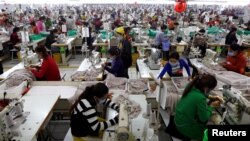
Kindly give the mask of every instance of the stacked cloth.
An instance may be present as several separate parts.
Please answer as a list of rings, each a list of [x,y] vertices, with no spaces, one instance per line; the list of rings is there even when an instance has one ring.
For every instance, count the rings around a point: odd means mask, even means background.
[[[90,81],[95,81],[98,76],[100,75],[101,71],[102,70],[92,69],[90,70],[82,71],[78,71],[74,73],[71,77],[72,80],[75,81],[83,81],[81,80]]]
[[[29,71],[25,69],[18,69],[20,70],[15,70],[15,71],[9,74],[5,82],[6,86],[5,85],[5,89],[9,89],[9,88],[18,86],[24,81],[26,81],[31,82],[36,80],[36,79],[32,72]]]

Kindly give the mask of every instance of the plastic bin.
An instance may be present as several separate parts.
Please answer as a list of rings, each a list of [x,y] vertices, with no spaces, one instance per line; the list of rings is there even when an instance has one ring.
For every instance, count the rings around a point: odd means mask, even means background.
[[[31,35],[30,37],[31,41],[35,41],[41,39],[43,37],[39,34],[37,35]]]
[[[54,61],[55,60],[57,64],[61,63],[61,54],[59,53],[54,53],[53,56]]]

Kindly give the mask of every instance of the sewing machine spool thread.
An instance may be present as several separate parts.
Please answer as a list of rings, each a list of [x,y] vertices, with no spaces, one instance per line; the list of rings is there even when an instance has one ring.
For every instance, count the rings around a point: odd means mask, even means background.
[[[23,111],[21,106],[22,105],[17,103],[16,102],[15,107],[16,114],[18,117],[23,115]]]
[[[148,103],[147,106],[146,113],[143,114],[143,117],[147,119],[150,119],[151,111],[151,103]]]
[[[7,112],[5,118],[5,122],[6,126],[10,128],[11,127],[15,124],[14,123],[12,116]]]

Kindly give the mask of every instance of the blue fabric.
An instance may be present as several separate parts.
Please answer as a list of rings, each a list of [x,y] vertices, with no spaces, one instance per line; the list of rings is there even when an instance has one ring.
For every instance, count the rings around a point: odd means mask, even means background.
[[[157,33],[155,37],[155,45],[157,46],[161,45],[164,40],[164,33],[161,31],[157,31]]]
[[[169,51],[170,47],[170,42],[167,40],[166,40],[162,42],[162,50],[165,51]]]
[[[158,78],[161,78],[165,75],[166,71],[171,78],[173,75],[174,75],[172,71],[172,65],[171,67],[170,63],[167,63],[164,67],[160,74],[159,74]],[[180,68],[181,69],[183,69],[183,66],[185,68],[188,74],[189,77],[190,75],[190,69],[188,64],[182,59],[179,60]]]
[[[106,66],[105,69],[105,70],[114,75],[117,77],[125,77],[124,68],[123,62],[122,61],[120,57],[118,57],[114,59],[111,64],[111,68],[110,68]]]

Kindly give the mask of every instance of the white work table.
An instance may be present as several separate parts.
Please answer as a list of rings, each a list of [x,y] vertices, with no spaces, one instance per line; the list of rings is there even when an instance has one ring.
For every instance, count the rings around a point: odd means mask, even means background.
[[[92,66],[91,62],[90,62],[89,58],[85,58],[82,62],[77,70],[78,71],[85,71],[89,70]],[[106,62],[107,59],[105,58],[101,58],[101,62],[100,62],[94,66],[95,68],[100,69],[103,67],[101,65]],[[103,77],[103,73],[100,73],[96,79],[97,80],[101,80]],[[84,80],[84,78],[81,79]]]
[[[2,74],[0,76],[0,80],[3,80],[7,78],[9,74],[15,71],[16,70],[20,69],[24,69],[24,64],[25,63],[21,62],[20,63],[16,65]]]
[[[73,53],[72,47],[73,41],[77,38],[75,37],[69,37],[65,43],[58,43],[56,42],[51,45],[51,46],[55,47],[59,47],[62,48],[60,47],[66,48],[71,52],[70,54],[66,56],[65,52],[64,54],[61,54],[62,59],[62,63],[57,65],[68,65],[67,61],[70,59]],[[74,48],[74,52],[75,50],[75,46],[73,46]]]
[[[45,41],[46,38],[41,38],[41,39],[30,42],[26,44],[23,45],[30,47],[32,46],[33,50],[35,50],[35,49],[38,45],[40,43],[44,41]],[[20,48],[21,47],[23,43],[19,43],[14,46],[16,46]]]
[[[52,115],[52,110],[57,102],[60,96],[58,95],[44,95],[42,92],[40,96],[25,96],[22,98],[20,99],[25,100],[24,105],[24,112],[30,112],[30,113],[27,117],[26,121],[22,124],[20,126],[18,129],[20,131],[21,135],[22,136],[14,137],[13,140],[22,141],[36,141],[36,136],[41,129],[46,125],[50,118],[51,113]]]
[[[158,70],[152,70],[147,66],[148,65],[144,63],[144,59],[137,59],[137,64],[139,71],[141,79],[142,78],[149,79],[153,79],[150,75],[149,73],[152,73],[153,74],[156,79],[162,70],[164,68],[162,67]],[[163,77],[163,79],[168,79],[170,78],[168,74],[166,73]]]
[[[90,58],[85,58],[82,62],[77,70],[78,71],[85,71],[89,69],[92,65],[89,59]],[[101,58],[101,62],[95,65],[95,67],[99,69],[100,67],[101,69],[101,64],[105,63],[107,59],[105,58]]]

